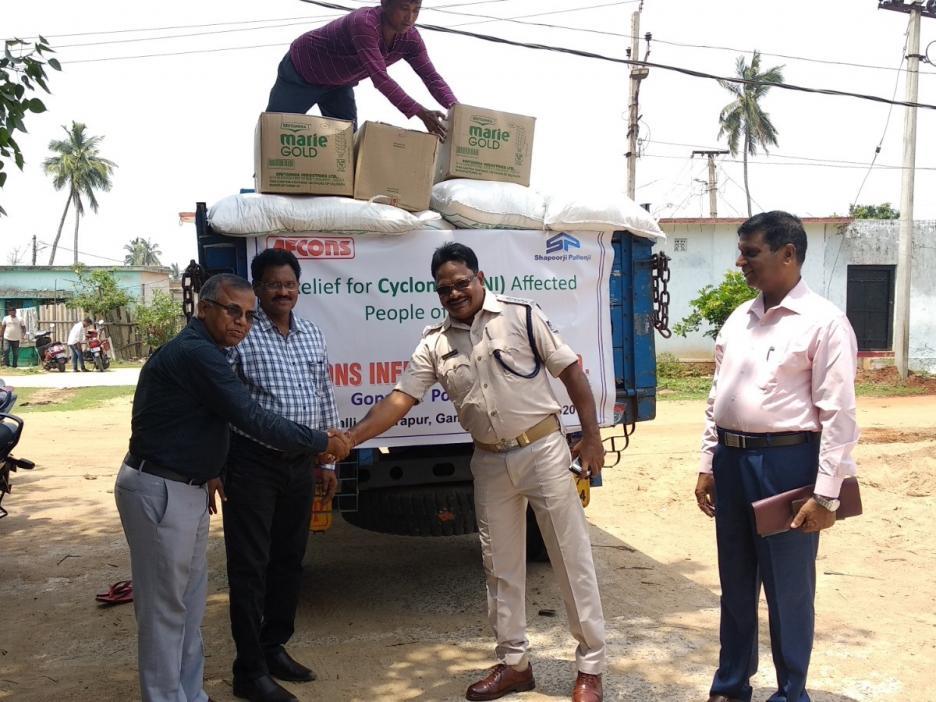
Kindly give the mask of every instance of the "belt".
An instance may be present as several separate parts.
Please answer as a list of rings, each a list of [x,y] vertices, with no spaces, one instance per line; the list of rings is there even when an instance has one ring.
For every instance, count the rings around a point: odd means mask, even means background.
[[[730,448],[753,449],[775,447],[793,446],[818,440],[820,433],[807,431],[770,433],[766,434],[744,434],[718,429],[719,443]]]
[[[141,459],[128,452],[124,459],[124,463],[130,467],[144,473],[193,486],[203,486],[208,480],[198,480],[189,478],[179,473],[146,459]]]
[[[557,415],[551,415],[515,438],[501,440],[494,444],[489,444],[478,441],[474,442],[476,447],[486,451],[500,453],[527,446],[540,439],[560,430],[560,423]]]

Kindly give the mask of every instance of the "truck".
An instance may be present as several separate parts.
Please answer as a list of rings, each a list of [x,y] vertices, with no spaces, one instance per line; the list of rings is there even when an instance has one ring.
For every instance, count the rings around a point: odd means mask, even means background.
[[[413,536],[450,536],[477,532],[469,461],[473,450],[468,436],[419,438],[420,427],[401,427],[399,439],[356,449],[339,467],[339,490],[335,507],[344,520],[357,527],[390,534]],[[602,424],[616,428],[605,440],[608,467],[618,464],[637,423],[652,420],[656,413],[656,386],[655,329],[666,335],[668,258],[653,251],[654,241],[622,230],[604,236],[604,246],[611,263],[605,300],[598,301],[604,323],[610,322],[610,351],[613,358],[613,411]],[[329,276],[316,273],[310,282],[303,268],[302,291],[323,301],[326,295],[346,286],[348,290],[388,262],[383,255],[348,257],[348,237],[303,237],[282,235],[254,238],[228,235],[213,228],[206,203],[198,202],[195,213],[198,259],[190,264],[183,277],[183,304],[187,316],[194,314],[197,290],[206,278],[217,273],[233,273],[247,278],[251,253],[270,246],[281,246],[303,255],[328,255]],[[338,385],[356,380],[376,368],[388,392],[406,360],[383,363],[381,344],[368,345],[372,354],[355,347],[362,363],[345,364],[331,352],[336,330],[322,326],[315,311],[304,315],[323,327],[329,347],[331,381]],[[338,398],[340,416],[364,411],[381,396],[358,392]],[[389,299],[401,287],[419,290],[432,283],[412,274],[400,282],[381,278],[377,286]],[[545,548],[530,509],[528,513],[527,548],[530,560],[545,560]],[[433,315],[436,310],[410,307],[373,312],[372,318],[389,325],[388,316]],[[581,245],[573,232],[549,237],[546,252]],[[587,480],[579,481],[579,494],[587,506],[591,486]],[[496,264],[505,270],[513,268],[508,247]],[[319,515],[317,532],[331,525],[330,515]],[[488,286],[501,293],[498,288],[497,277],[488,274]],[[408,333],[409,350],[415,347],[419,335]],[[433,395],[439,409],[448,398]],[[527,277],[517,276],[515,284],[523,288]],[[500,236],[517,238],[519,232],[504,232]],[[468,231],[446,232],[457,239]],[[419,263],[428,272],[428,257]],[[571,442],[578,436],[573,432],[566,436]],[[544,232],[532,232],[530,236],[544,237]],[[439,410],[436,419],[450,416]],[[563,414],[575,411],[565,404]]]

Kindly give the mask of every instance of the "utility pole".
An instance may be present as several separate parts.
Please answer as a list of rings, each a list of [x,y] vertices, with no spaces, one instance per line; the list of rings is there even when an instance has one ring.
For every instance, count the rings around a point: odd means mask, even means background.
[[[728,150],[693,150],[692,157],[699,155],[708,157],[708,179],[707,190],[709,194],[709,206],[711,219],[717,218],[717,179],[715,157],[719,155],[729,154]]]
[[[905,110],[899,239],[895,299],[894,340],[895,363],[901,379],[906,380],[909,372],[911,278],[916,144],[917,108],[907,106]],[[936,2],[917,0],[906,3],[902,0],[879,0],[879,8],[910,14],[907,50],[906,102],[917,102],[920,53],[920,27],[922,15],[936,19]]]
[[[636,178],[636,165],[638,146],[639,122],[639,99],[640,81],[649,76],[649,68],[640,66],[631,66],[629,86],[628,148],[627,156],[627,194],[630,199],[635,200]],[[639,49],[640,15],[643,3],[641,2],[637,10],[632,14],[631,23],[631,46],[627,53],[628,57],[635,61],[639,61]]]
[[[37,238],[35,234],[32,237],[32,266],[36,266],[37,256]]]

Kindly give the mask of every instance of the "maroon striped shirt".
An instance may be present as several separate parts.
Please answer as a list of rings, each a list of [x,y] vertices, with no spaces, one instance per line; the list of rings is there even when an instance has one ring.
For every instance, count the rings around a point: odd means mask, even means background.
[[[388,75],[387,67],[404,58],[424,82],[430,93],[444,108],[449,108],[458,101],[449,87],[433,66],[419,32],[414,27],[397,35],[389,48],[385,45],[381,27],[381,7],[369,7],[352,11],[345,16],[322,27],[303,34],[292,43],[290,50],[291,59],[300,76],[310,84],[324,86],[344,86],[355,85],[363,78],[370,77],[375,87],[409,119],[425,108],[407,95],[400,85]]]

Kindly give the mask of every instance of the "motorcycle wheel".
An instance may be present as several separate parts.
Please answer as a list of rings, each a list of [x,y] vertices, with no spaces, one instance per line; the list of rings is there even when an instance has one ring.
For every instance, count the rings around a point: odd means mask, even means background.
[[[59,359],[57,362],[57,366],[58,372],[62,373],[66,372],[66,360],[64,359]]]
[[[105,368],[104,367],[103,361],[100,356],[96,356],[94,360],[94,364],[96,368],[99,372],[103,372]]]

